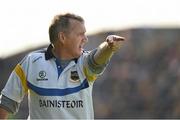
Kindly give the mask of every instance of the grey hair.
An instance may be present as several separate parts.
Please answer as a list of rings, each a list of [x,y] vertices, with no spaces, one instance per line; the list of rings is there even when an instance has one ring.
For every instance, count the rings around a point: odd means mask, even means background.
[[[80,16],[74,14],[68,13],[64,14],[60,14],[55,16],[52,22],[52,23],[49,28],[49,34],[50,42],[52,43],[57,40],[58,40],[58,34],[59,32],[63,32],[67,33],[69,29],[70,23],[70,19],[72,19],[76,20],[80,22],[84,22],[84,19]]]

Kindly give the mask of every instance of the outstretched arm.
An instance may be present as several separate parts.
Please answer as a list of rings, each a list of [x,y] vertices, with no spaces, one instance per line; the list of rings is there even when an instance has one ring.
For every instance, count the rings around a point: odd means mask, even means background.
[[[105,42],[101,43],[98,48],[93,50],[88,56],[86,60],[88,62],[84,62],[87,63],[84,68],[84,72],[89,81],[93,81],[96,80],[97,76],[98,75],[102,73],[108,62],[114,53],[115,52],[122,46],[125,39],[125,38],[119,36],[113,35],[111,35],[107,37]]]
[[[115,35],[109,35],[106,39],[106,41],[100,44],[100,45],[97,49],[96,53],[94,55],[94,61],[97,63],[95,64],[101,65],[107,63],[112,56],[123,44],[125,40],[125,39],[126,38]]]

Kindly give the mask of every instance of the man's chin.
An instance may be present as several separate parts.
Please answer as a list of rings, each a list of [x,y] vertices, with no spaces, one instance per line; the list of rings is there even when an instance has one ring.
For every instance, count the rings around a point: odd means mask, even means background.
[[[83,52],[83,51],[75,55],[75,58],[79,58]]]

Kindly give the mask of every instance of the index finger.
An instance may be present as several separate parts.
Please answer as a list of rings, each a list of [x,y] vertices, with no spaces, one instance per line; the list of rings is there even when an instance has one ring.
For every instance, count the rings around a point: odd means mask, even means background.
[[[113,36],[113,40],[116,41],[125,41],[125,38],[123,37],[117,36]]]

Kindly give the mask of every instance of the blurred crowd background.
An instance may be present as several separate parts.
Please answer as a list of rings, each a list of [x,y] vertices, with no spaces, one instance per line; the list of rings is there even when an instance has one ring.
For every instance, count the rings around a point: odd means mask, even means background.
[[[107,68],[102,76],[98,78],[94,85],[93,94],[94,104],[95,118],[147,118],[151,119],[158,118],[180,118],[180,50],[180,29],[176,28],[133,28],[135,29],[130,29],[118,31],[110,31],[98,33],[94,35],[88,35],[89,42],[86,46],[86,50],[90,50],[98,46],[101,42],[105,40],[106,36],[110,34],[114,34],[126,37],[126,42],[124,46],[114,55],[109,64]],[[0,59],[0,91],[3,88],[11,72],[15,66],[26,54],[32,50],[27,51],[23,52],[5,59]],[[21,105],[19,112],[15,116],[11,114],[10,118],[27,118],[28,114],[27,96],[25,96],[24,100]],[[39,48],[45,47],[44,45]]]

